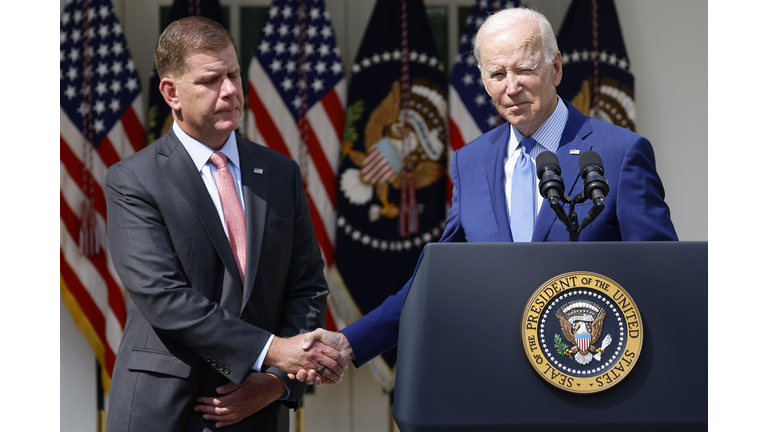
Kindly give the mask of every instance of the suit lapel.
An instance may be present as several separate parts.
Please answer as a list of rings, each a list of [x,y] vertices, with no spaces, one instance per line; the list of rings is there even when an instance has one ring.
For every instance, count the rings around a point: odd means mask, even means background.
[[[245,279],[241,312],[247,302],[254,288],[266,224],[268,191],[269,172],[265,163],[257,158],[251,145],[238,137],[238,149],[240,157],[242,188],[245,206],[247,241],[247,251]]]
[[[566,194],[572,198],[577,195],[576,186],[580,177],[578,161],[581,154],[592,149],[591,145],[586,138],[592,133],[592,129],[588,121],[588,117],[584,115],[569,103],[564,101],[568,109],[568,118],[556,155],[561,167],[561,177],[564,183]],[[537,242],[543,241],[544,237],[550,230],[557,219],[555,213],[549,208],[549,204],[545,200],[540,208],[534,229],[532,241]],[[568,211],[569,205],[564,210]],[[561,229],[567,229],[563,225]]]
[[[221,303],[226,309],[233,313],[240,313],[236,310],[240,305],[240,293],[242,289],[238,268],[225,231],[218,213],[194,163],[188,153],[171,129],[158,147],[158,155],[166,160],[160,163],[161,168],[184,197],[201,222],[224,265],[228,273],[223,288]],[[227,289],[233,285],[235,289]]]
[[[485,154],[485,158],[484,163],[486,172],[491,204],[494,215],[501,238],[500,241],[512,241],[512,236],[507,213],[504,183],[504,162],[510,135],[510,128],[507,123],[493,131],[489,137],[489,148]]]

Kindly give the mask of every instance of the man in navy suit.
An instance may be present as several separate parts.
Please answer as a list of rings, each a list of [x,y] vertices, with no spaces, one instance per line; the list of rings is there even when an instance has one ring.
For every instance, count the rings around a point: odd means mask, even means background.
[[[455,152],[450,173],[454,184],[452,204],[441,242],[569,241],[569,233],[542,197],[531,198],[530,218],[527,229],[521,226],[527,218],[519,216],[520,205],[510,198],[521,183],[513,180],[525,138],[533,161],[539,153],[548,150],[555,153],[561,165],[566,194],[572,197],[578,194],[580,185],[579,156],[591,150],[601,156],[610,193],[605,197],[605,208],[599,216],[580,233],[580,241],[673,241],[677,238],[664,197],[663,185],[656,171],[653,150],[648,140],[630,131],[584,115],[557,96],[556,89],[562,78],[562,60],[551,25],[542,14],[522,8],[503,10],[487,19],[477,33],[474,52],[486,91],[491,96],[498,112],[509,122],[492,130]],[[388,298],[379,307],[338,333],[319,330],[305,336],[305,347],[309,348],[317,340],[335,347],[358,367],[397,344],[400,312],[410,286],[411,280],[397,294]],[[320,384],[329,382],[308,371],[301,370],[295,378]],[[592,199],[575,207],[580,222],[592,206]]]

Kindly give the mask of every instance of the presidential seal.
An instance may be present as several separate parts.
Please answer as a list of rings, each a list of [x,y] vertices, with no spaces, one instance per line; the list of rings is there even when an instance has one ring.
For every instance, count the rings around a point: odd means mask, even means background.
[[[539,287],[532,295],[526,305],[521,320],[521,342],[528,361],[540,377],[549,384],[562,390],[574,393],[593,393],[603,391],[615,385],[627,376],[638,360],[643,340],[643,329],[641,317],[637,306],[629,294],[616,282],[599,274],[587,272],[571,272],[554,277]]]

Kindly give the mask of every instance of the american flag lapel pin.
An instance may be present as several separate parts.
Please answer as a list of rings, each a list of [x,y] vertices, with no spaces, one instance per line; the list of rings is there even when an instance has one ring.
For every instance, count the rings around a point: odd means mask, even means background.
[[[253,171],[255,174],[261,174],[263,173],[263,169],[261,168],[254,168]]]
[[[580,150],[578,149],[571,149],[570,151],[570,155],[578,155],[580,154]]]

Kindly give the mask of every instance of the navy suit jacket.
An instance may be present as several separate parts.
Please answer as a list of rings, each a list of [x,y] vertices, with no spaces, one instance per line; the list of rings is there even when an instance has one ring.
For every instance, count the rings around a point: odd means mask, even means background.
[[[107,428],[111,432],[148,431],[193,431],[216,430],[213,422],[203,420],[201,413],[192,412],[198,396],[216,396],[215,388],[228,382],[240,384],[252,373],[251,368],[272,334],[286,338],[324,325],[328,290],[323,274],[324,265],[314,233],[299,169],[294,160],[237,136],[246,219],[247,259],[244,284],[241,278],[221,220],[198,170],[185,148],[171,130],[156,142],[109,168],[106,178],[108,240],[114,266],[132,300],[114,368]],[[284,372],[272,367],[261,370],[282,377],[291,390],[291,400],[272,404],[226,430],[288,430],[288,412],[285,405],[297,407],[306,385],[288,379]]]
[[[583,182],[580,178],[579,156],[587,151],[595,151],[602,159],[609,188],[603,212],[580,233],[579,241],[675,241],[677,237],[664,196],[664,189],[656,170],[653,150],[649,140],[628,130],[582,114],[566,101],[568,119],[556,154],[560,162],[566,195],[573,197],[583,190]],[[508,123],[492,130],[455,152],[451,166],[451,177],[454,183],[452,205],[440,242],[513,242],[507,213],[504,186],[504,162],[511,131]],[[342,331],[349,340],[356,358],[355,364],[359,366],[396,345],[398,336],[400,311],[411,284],[412,278],[397,294],[389,297],[377,308]],[[538,242],[569,241],[569,234],[544,199],[536,220],[531,241]],[[592,201],[588,199],[575,207],[580,222],[592,207]]]

